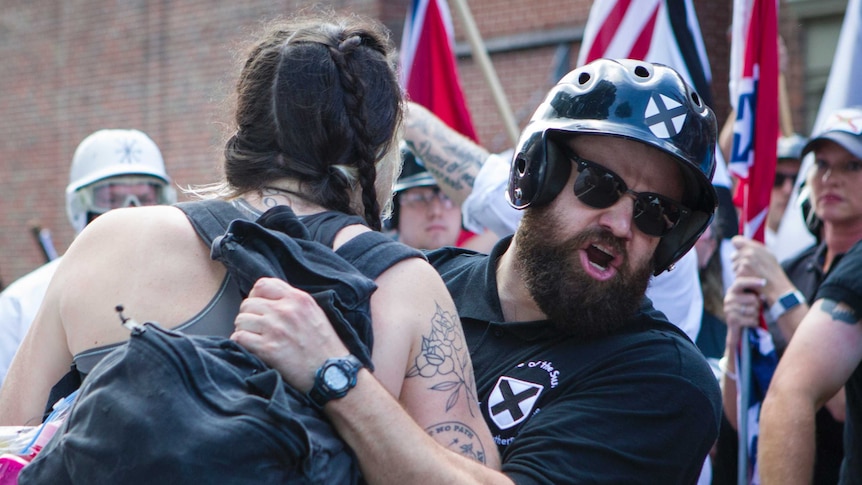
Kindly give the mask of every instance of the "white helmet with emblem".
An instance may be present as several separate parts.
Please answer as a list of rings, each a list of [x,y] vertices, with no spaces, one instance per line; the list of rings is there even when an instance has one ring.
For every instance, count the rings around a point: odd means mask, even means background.
[[[104,129],[95,132],[84,139],[77,148],[73,157],[70,173],[70,182],[66,189],[67,215],[76,232],[80,232],[91,219],[113,208],[140,205],[171,204],[176,201],[176,193],[170,183],[160,150],[146,134],[138,130],[130,129]],[[145,201],[134,195],[127,196],[123,201],[110,203],[101,201],[96,197],[97,189],[106,184],[140,184],[141,182],[151,184],[155,189],[155,199]]]

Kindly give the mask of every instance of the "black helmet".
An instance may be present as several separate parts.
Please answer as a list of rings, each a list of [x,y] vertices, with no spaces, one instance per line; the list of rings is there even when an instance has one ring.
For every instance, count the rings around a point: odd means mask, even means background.
[[[416,187],[434,187],[438,185],[431,173],[426,170],[422,161],[414,153],[409,147],[408,144],[402,141],[400,147],[402,162],[402,169],[393,189],[394,194],[393,199],[392,212],[390,217],[386,223],[387,229],[394,229],[398,227],[399,217],[399,209],[398,198],[400,193],[408,189]]]
[[[599,59],[566,74],[548,94],[521,135],[511,167],[507,198],[514,208],[523,209],[532,205],[540,206],[551,202],[567,183],[572,165],[568,157],[560,153],[555,143],[548,143],[548,139],[566,139],[577,133],[623,137],[650,145],[670,155],[679,162],[685,181],[685,192],[682,203],[692,211],[668,234],[662,237],[655,254],[656,275],[667,269],[690,249],[710,222],[717,207],[717,197],[711,181],[715,168],[716,122],[714,114],[677,72],[663,65],[626,59],[620,60]]]

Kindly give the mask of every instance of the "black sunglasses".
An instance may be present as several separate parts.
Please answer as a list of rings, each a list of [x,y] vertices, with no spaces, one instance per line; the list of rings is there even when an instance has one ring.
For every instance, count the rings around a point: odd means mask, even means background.
[[[798,176],[796,173],[792,174],[788,174],[777,172],[776,171],[775,175],[773,187],[776,188],[783,187],[786,181],[789,180],[793,183],[795,183],[795,181]]]
[[[631,195],[634,200],[633,220],[637,228],[644,233],[651,236],[660,237],[667,235],[690,212],[685,206],[671,199],[659,194],[648,192],[637,192],[630,190],[620,176],[596,163],[582,158],[570,153],[570,157],[577,165],[578,174],[574,186],[574,192],[580,201],[593,208],[601,209],[611,207],[624,195]]]

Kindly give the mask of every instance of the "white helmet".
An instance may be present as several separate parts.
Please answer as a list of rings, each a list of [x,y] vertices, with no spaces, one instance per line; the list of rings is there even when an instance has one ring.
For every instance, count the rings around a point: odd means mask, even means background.
[[[139,130],[129,129],[104,129],[95,132],[84,139],[77,148],[74,154],[70,171],[70,182],[66,189],[67,213],[69,220],[76,232],[80,232],[93,217],[113,208],[95,203],[94,190],[98,183],[107,179],[118,181],[122,178],[126,184],[134,180],[152,182],[156,189],[157,196],[155,202],[159,204],[173,204],[176,200],[176,192],[170,184],[170,179],[166,172],[161,152],[152,139]],[[133,196],[120,206],[143,205]]]

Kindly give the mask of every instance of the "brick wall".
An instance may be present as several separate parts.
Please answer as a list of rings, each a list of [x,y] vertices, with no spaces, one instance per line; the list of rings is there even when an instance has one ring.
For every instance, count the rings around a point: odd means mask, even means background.
[[[79,141],[95,130],[108,127],[136,127],[148,133],[161,148],[173,180],[182,186],[216,181],[226,113],[224,99],[229,95],[238,65],[234,53],[237,46],[264,19],[288,13],[312,2],[304,1],[247,0],[242,2],[213,2],[209,0],[64,0],[4,0],[0,15],[0,169],[5,176],[0,182],[0,278],[5,285],[41,264],[42,257],[28,228],[36,222],[52,230],[56,247],[62,254],[74,238],[65,216],[64,192],[72,155]],[[590,0],[470,0],[470,7],[480,33],[487,40],[564,29],[582,29],[589,13]],[[519,125],[523,126],[552,82],[556,45],[496,53],[490,57]],[[475,60],[466,55],[458,60],[466,97],[482,143],[496,152],[512,146]],[[726,30],[730,20],[730,2],[695,1],[712,66],[728,65]],[[407,2],[400,0],[344,0],[331,3],[334,7],[379,18],[391,28],[396,42],[400,39]],[[727,70],[713,67],[715,108],[720,120],[727,116]],[[466,44],[463,23],[452,5],[457,43]],[[573,68],[578,52],[575,42],[568,57]]]
[[[310,2],[280,1],[213,2],[208,0],[156,1],[110,1],[90,0],[48,1],[6,0],[0,12],[0,114],[0,165],[4,177],[0,194],[0,248],[0,277],[5,285],[44,262],[29,228],[37,223],[51,229],[56,247],[61,254],[74,238],[65,214],[64,188],[68,182],[69,165],[77,144],[89,133],[105,127],[135,127],[148,133],[161,148],[170,174],[180,186],[216,181],[222,133],[220,121],[225,119],[224,99],[230,91],[238,64],[233,56],[236,48],[262,20],[287,13]],[[378,1],[349,1],[351,10],[378,17],[384,4]],[[403,22],[405,7],[400,5],[399,22]],[[347,1],[334,4],[343,9]]]
[[[560,28],[583,29],[589,14],[591,1],[551,0],[536,2],[516,2],[509,0],[471,1],[471,8],[478,30],[486,41],[515,34],[536,33]],[[545,47],[492,54],[491,59],[520,128],[527,122],[533,111],[556,79],[552,75],[555,65],[556,45]],[[476,62],[470,57],[460,59],[459,68],[468,103],[482,143],[495,152],[508,148],[511,144],[491,93]],[[724,66],[729,65],[729,44],[725,35],[730,22],[731,2],[695,0],[694,4],[700,21],[711,65]],[[729,110],[726,87],[728,76],[727,69],[713,69],[714,83],[714,108],[721,121],[725,118]],[[456,10],[452,6],[456,32],[456,42],[467,43],[464,29]],[[579,43],[575,43],[570,50],[569,66],[574,69],[578,54]]]

